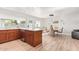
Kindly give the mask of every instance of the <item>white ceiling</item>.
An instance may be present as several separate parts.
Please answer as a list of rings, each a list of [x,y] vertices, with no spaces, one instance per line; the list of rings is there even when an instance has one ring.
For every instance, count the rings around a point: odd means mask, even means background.
[[[75,14],[79,14],[79,8],[77,7],[1,7],[0,10],[1,8],[9,11],[14,11],[17,15],[18,14],[30,15],[42,18],[48,18],[50,13],[51,14],[52,14],[60,16],[63,15],[61,16],[65,15],[69,15],[69,17],[72,13],[74,15]],[[11,13],[12,13],[13,12],[11,12]]]
[[[48,18],[49,16],[49,14],[53,14],[55,11],[60,10],[65,8],[63,7],[3,7],[3,9],[5,9],[15,11],[21,13],[22,13],[34,16],[42,18]]]

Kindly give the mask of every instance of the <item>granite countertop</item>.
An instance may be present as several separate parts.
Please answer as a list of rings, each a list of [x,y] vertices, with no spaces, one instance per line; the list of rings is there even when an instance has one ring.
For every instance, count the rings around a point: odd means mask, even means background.
[[[9,30],[16,29],[20,29],[18,28],[0,28],[0,30]]]
[[[34,29],[30,28],[20,28],[23,30],[35,31],[39,31],[43,29],[37,29],[39,28]]]
[[[19,29],[24,30],[35,31],[39,31],[43,29],[37,29],[39,28],[34,29],[30,28],[0,28],[0,30],[8,30]]]

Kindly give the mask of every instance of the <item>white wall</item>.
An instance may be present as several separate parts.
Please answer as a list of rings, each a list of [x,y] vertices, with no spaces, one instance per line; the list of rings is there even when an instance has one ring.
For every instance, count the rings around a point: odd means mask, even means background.
[[[0,8],[0,18],[7,18],[16,19],[20,20],[18,19],[25,19],[24,15],[18,13],[13,11],[11,11],[4,9]]]
[[[71,33],[74,29],[79,29],[79,8],[78,7],[69,7],[69,8],[65,8],[65,9],[58,10],[53,12],[54,16],[52,20],[54,19],[55,20],[57,19],[57,20],[63,20],[64,23],[64,33],[71,34]],[[44,21],[43,23],[46,24],[46,26],[49,26],[48,22],[49,22],[50,17],[49,17],[42,21]],[[45,11],[45,12],[47,12]],[[50,10],[49,10],[50,11]],[[49,12],[48,12],[49,13]],[[44,14],[43,14],[44,15]],[[48,24],[48,25],[47,24]]]
[[[20,20],[21,19],[32,20],[36,21],[34,20],[41,20],[43,18],[36,17],[31,15],[25,14],[11,10],[7,10],[7,9],[0,8],[0,18],[11,18]]]
[[[41,26],[45,24],[41,21],[44,19],[30,15],[24,14],[20,12],[17,12],[15,11],[2,8],[0,8],[0,18],[1,18],[14,19],[19,21],[20,20],[27,20],[25,21],[32,20],[34,21],[39,20],[41,22]]]
[[[54,12],[54,16],[53,19],[56,19],[61,20],[59,19],[63,20],[64,24],[64,33],[71,34],[71,32],[75,29],[79,29],[79,8],[77,7],[70,8],[72,7],[68,8],[67,8],[60,10],[58,10]],[[49,20],[49,18],[46,19]]]

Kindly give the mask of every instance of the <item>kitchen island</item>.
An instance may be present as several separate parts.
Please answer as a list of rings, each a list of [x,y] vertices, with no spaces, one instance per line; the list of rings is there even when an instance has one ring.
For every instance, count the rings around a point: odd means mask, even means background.
[[[22,40],[25,42],[29,44],[34,47],[40,44],[41,42],[42,44],[42,30],[38,29],[22,29],[22,34],[24,39]]]
[[[31,29],[25,28],[21,28],[19,29],[0,29],[0,43],[2,43],[10,41],[19,39],[25,42],[26,43],[27,43],[34,47],[40,44],[41,42],[42,44],[42,30],[38,29]]]

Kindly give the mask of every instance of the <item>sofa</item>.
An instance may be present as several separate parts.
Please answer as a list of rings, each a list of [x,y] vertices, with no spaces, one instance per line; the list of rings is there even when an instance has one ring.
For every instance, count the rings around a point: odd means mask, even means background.
[[[73,30],[71,34],[71,37],[74,39],[79,39],[79,30],[77,29],[75,30]]]

